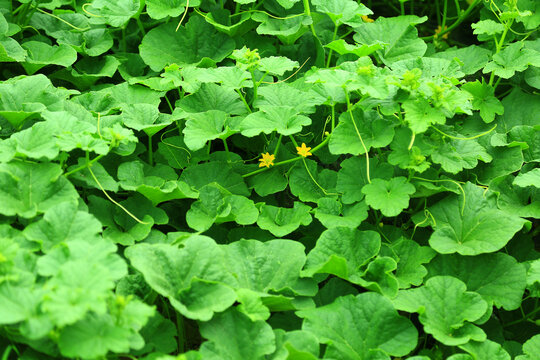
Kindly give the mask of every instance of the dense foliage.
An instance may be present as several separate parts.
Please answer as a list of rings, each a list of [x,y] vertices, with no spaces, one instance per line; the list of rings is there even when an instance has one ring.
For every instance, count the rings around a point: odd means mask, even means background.
[[[0,0],[0,359],[309,360],[319,359],[500,360],[535,360],[540,355],[540,229],[540,37],[540,2],[533,0],[371,0],[87,0]]]

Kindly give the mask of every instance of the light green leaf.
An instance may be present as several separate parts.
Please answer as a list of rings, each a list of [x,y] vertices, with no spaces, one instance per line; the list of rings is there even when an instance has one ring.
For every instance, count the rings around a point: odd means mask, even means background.
[[[343,205],[339,200],[325,197],[319,199],[317,202],[318,206],[315,210],[314,215],[326,228],[341,227],[357,228],[368,216],[368,207],[364,202],[360,202],[353,205]]]
[[[29,41],[22,44],[22,47],[27,51],[28,55],[24,63],[21,64],[29,74],[33,74],[44,66],[53,64],[67,67],[73,64],[77,59],[77,52],[70,46],[62,44],[58,46],[51,46],[43,42],[37,41]]]
[[[387,65],[400,60],[419,57],[423,56],[427,48],[425,42],[418,37],[418,33],[414,25],[422,23],[426,21],[427,17],[420,18],[412,14],[407,16],[403,16],[388,18],[380,17],[373,23],[365,23],[355,28],[356,33],[354,36],[354,40],[361,44],[369,45],[376,43],[382,43],[384,45],[382,50],[377,51],[383,62]]]
[[[341,162],[341,169],[338,173],[338,176],[336,188],[342,195],[342,202],[345,204],[352,204],[365,198],[361,190],[368,183],[366,170],[367,166],[365,159],[357,157],[352,157]],[[393,174],[393,167],[385,162],[381,162],[376,158],[370,158],[369,166],[371,179],[379,178],[389,180]]]
[[[200,324],[200,331],[202,336],[209,340],[202,344],[200,351],[204,359],[213,360],[229,360],[246,359],[261,360],[265,359],[265,355],[272,353],[275,349],[275,336],[270,325],[263,321],[252,321],[245,315],[234,309],[230,309],[220,314],[217,314],[212,320]]]
[[[241,102],[240,97],[233,89],[222,86],[212,83],[204,83],[196,92],[179,100],[176,105],[178,110],[181,110],[187,113],[201,113],[213,110],[218,110],[233,115],[240,115],[246,113],[245,105]]]
[[[494,88],[487,83],[476,81],[474,82],[469,82],[463,85],[462,88],[474,96],[472,103],[473,110],[479,110],[481,118],[487,123],[493,122],[496,114],[501,115],[504,113],[504,108],[502,104],[494,95]]]
[[[259,70],[263,72],[267,72],[273,75],[277,75],[282,76],[285,72],[290,71],[298,67],[300,63],[291,60],[286,57],[280,56],[274,56],[270,57],[261,58],[258,63],[259,67]]]
[[[404,177],[397,177],[389,179],[389,181],[381,179],[373,179],[372,182],[366,185],[362,189],[362,193],[366,195],[365,200],[368,205],[374,209],[381,210],[382,214],[387,217],[396,216],[400,214],[402,210],[408,207],[410,195],[414,194],[416,190],[414,186]]]
[[[521,187],[533,186],[537,188],[540,188],[540,168],[536,168],[532,170],[525,173],[521,173],[514,179],[513,184],[518,186]]]
[[[459,346],[459,347],[467,352],[476,360],[511,360],[511,358],[507,351],[499,343],[489,340],[482,341],[484,342],[471,341],[466,344]]]
[[[200,5],[200,0],[190,0],[192,1],[184,0],[146,0],[146,8],[149,16],[154,19],[162,19],[168,17],[174,18],[179,16],[185,11],[185,7],[188,3],[190,7],[195,7]]]
[[[15,324],[31,317],[33,312],[37,312],[37,308],[41,301],[43,295],[41,291],[34,291],[30,288],[13,286],[9,282],[5,282],[0,283],[0,324],[4,325]]]
[[[486,312],[488,305],[478,293],[466,291],[466,285],[458,279],[448,276],[438,276],[428,280],[423,287],[407,290],[401,290],[398,295],[393,301],[395,307],[399,310],[419,313],[419,319],[423,326],[425,332],[433,335],[435,339],[448,346],[452,346],[465,344],[471,340],[482,341],[486,340],[486,335],[481,329],[470,323],[480,318]]]
[[[394,136],[394,124],[390,121],[381,117],[376,111],[364,111],[359,108],[352,110],[352,114],[348,111],[344,113],[340,116],[338,125],[332,134],[329,145],[329,149],[332,154],[349,154],[356,155],[363,154],[373,148],[379,148],[384,147],[391,143]]]
[[[412,285],[417,286],[421,285],[424,277],[428,274],[428,270],[421,264],[429,263],[437,253],[428,246],[420,246],[417,242],[403,238],[401,239],[382,248],[381,253],[394,258],[397,262],[397,268],[395,272],[395,275],[399,283],[399,288],[408,288]]]
[[[132,162],[123,162],[118,168],[118,177],[120,186],[124,189],[139,192],[151,201],[154,206],[165,201],[188,198],[197,198],[197,193],[190,188],[184,181],[178,181],[178,176],[172,168],[162,165],[158,165],[152,168],[139,161]]]
[[[216,139],[225,139],[234,133],[229,127],[231,119],[226,112],[215,110],[209,110],[205,112],[191,114],[186,121],[185,128],[182,130],[185,136],[184,141],[190,150],[198,150],[204,147],[208,141]],[[232,123],[231,126],[235,126]]]
[[[234,41],[225,35],[220,33],[216,32],[214,28],[199,16],[191,16],[185,27],[181,27],[177,33],[175,30],[177,25],[174,23],[163,24],[149,31],[142,40],[140,47],[140,54],[144,61],[153,71],[160,71],[167,65],[175,63],[179,65],[194,64],[199,64],[204,61],[208,61],[214,63],[222,60],[231,53],[234,48]]]
[[[228,270],[233,274],[238,288],[247,289],[260,293],[272,294],[286,290],[294,290],[300,278],[300,272],[306,260],[306,256],[304,252],[304,247],[300,242],[289,240],[271,240],[266,242],[262,242],[255,240],[240,240],[224,246],[225,256]]]
[[[299,311],[295,313],[304,319],[302,329],[315,334],[319,342],[327,345],[324,358],[347,359],[372,359],[391,360],[390,356],[404,356],[411,352],[416,346],[418,334],[412,323],[407,319],[398,315],[391,302],[379,294],[368,292],[356,296],[350,295],[338,298],[332,304],[313,309]]]
[[[176,310],[188,318],[209,321],[215,313],[223,311],[233,304],[236,299],[235,292],[225,283],[235,283],[232,277],[228,272],[222,271],[226,268],[223,251],[211,238],[194,235],[184,240],[182,249],[172,245],[158,244],[141,244],[130,247],[126,250],[126,257],[131,261],[132,265],[144,275],[146,281],[155,291],[169,299]]]
[[[468,182],[464,187],[466,197],[465,204],[463,208],[463,196],[454,194],[448,196],[431,207],[429,209],[436,223],[432,225],[434,231],[429,240],[431,247],[438,252],[443,254],[458,253],[462,255],[476,255],[484,253],[494,252],[504,247],[514,234],[522,228],[526,221],[515,215],[499,210],[492,199],[486,198],[483,189]]]
[[[503,50],[493,56],[493,60],[486,65],[482,72],[486,74],[492,72],[497,76],[506,79],[510,78],[517,72],[521,72],[527,69],[530,65],[540,67],[540,52],[527,48],[523,48],[524,42],[519,41],[510,44]]]
[[[186,215],[186,221],[190,227],[200,232],[206,231],[215,223],[221,223],[230,221],[234,221],[241,225],[247,225],[252,224],[257,220],[259,213],[252,200],[243,196],[233,195],[229,192],[216,184],[211,184],[203,187],[199,190],[199,200],[192,204]]]
[[[339,195],[334,191],[337,179],[337,173],[328,169],[323,169],[319,172],[319,167],[315,161],[307,159],[303,159],[303,161],[296,163],[289,173],[289,186],[292,194],[298,197],[301,201],[308,202],[315,202],[319,199],[326,196],[335,196]]]
[[[465,169],[472,169],[476,167],[479,159],[485,162],[490,162],[492,159],[491,155],[487,153],[486,149],[475,140],[456,140],[452,139],[438,146],[436,146],[431,156],[434,163],[441,164],[442,169],[453,174],[455,174]]]
[[[93,20],[99,23],[105,23],[115,27],[121,27],[127,24],[130,18],[136,14],[139,9],[140,3],[136,0],[94,0],[89,7],[89,13],[95,14]]]
[[[42,219],[29,225],[25,228],[23,233],[28,239],[38,242],[41,246],[41,250],[45,253],[49,252],[54,246],[70,241],[95,239],[101,231],[102,227],[100,222],[89,213],[82,211],[77,211],[76,203],[64,202],[52,207],[47,211]]]
[[[357,45],[353,45],[349,44],[343,39],[338,39],[340,40],[335,40],[324,46],[330,49],[341,55],[348,54],[353,54],[359,57],[367,56],[379,50],[383,48],[381,43],[376,43],[368,45],[367,44]]]
[[[326,273],[335,275],[343,279],[354,282],[358,278],[361,273],[360,268],[368,263],[370,259],[378,254],[380,247],[380,238],[379,234],[373,231],[360,231],[356,229],[341,227],[335,227],[327,230],[323,232],[317,241],[316,245],[308,254],[306,265],[303,272],[304,276],[312,276],[318,273]]]
[[[454,255],[439,255],[427,265],[430,277],[442,275],[455,277],[462,281],[466,284],[469,291],[473,291],[481,295],[489,304],[493,304],[498,307],[502,307],[507,310],[515,310],[520,306],[522,297],[526,286],[526,273],[524,265],[520,264],[512,257],[503,253],[497,253],[493,254],[484,254],[473,257]]]
[[[257,225],[261,228],[269,231],[274,235],[278,237],[282,237],[296,230],[301,225],[308,226],[312,220],[310,213],[311,208],[308,206],[300,202],[294,202],[293,208],[285,208],[268,205],[262,205],[260,214],[257,220]]]
[[[405,119],[409,124],[411,130],[416,133],[422,133],[426,131],[431,124],[444,124],[446,119],[442,109],[434,108],[425,97],[413,100],[406,100],[402,105],[405,112]]]
[[[229,165],[223,162],[219,162],[215,161],[191,166],[185,169],[182,173],[180,180],[185,182],[191,187],[195,189],[200,189],[205,185],[215,182],[235,195],[249,196],[250,192],[247,187],[241,175],[235,172],[233,172]]]
[[[474,29],[473,34],[480,35],[488,35],[490,36],[495,35],[504,31],[505,27],[504,25],[498,22],[489,19],[485,20],[482,20],[470,25]]]
[[[14,163],[0,164],[0,196],[2,200],[0,203],[0,213],[9,216],[18,215],[25,218],[31,218],[46,211],[56,205],[63,202],[77,203],[78,195],[74,187],[66,178],[62,177],[62,170],[59,165],[48,163],[43,163],[37,164],[25,162]]]
[[[143,130],[147,135],[151,136],[158,132],[173,122],[174,118],[167,114],[160,113],[157,107],[151,104],[126,104],[122,106],[122,122],[128,127],[139,131]]]
[[[411,169],[420,173],[425,171],[430,167],[431,163],[425,158],[433,152],[433,146],[422,137],[415,137],[414,145],[409,149],[411,138],[412,140],[413,133],[410,129],[401,127],[396,130],[396,135],[390,146],[392,150],[388,158],[388,162],[393,165],[397,165],[403,169]]]
[[[285,189],[288,183],[287,179],[281,172],[278,168],[273,168],[269,170],[248,178],[247,179],[249,186],[253,188],[257,194],[263,197],[272,194],[279,192]]]
[[[449,60],[458,59],[461,66],[461,71],[467,75],[473,74],[484,67],[487,64],[491,57],[491,51],[482,47],[471,45],[470,46],[458,48],[457,47],[449,48],[442,52],[438,52],[430,56],[440,58],[444,58]]]
[[[286,136],[301,132],[303,126],[311,125],[311,120],[308,116],[301,115],[293,108],[286,106],[268,106],[257,112],[251,113],[242,120],[239,125],[242,135],[249,137],[254,137],[262,132],[269,134],[275,131]]]
[[[352,27],[356,27],[363,23],[362,18],[363,15],[369,15],[374,13],[364,5],[351,0],[313,0],[312,2],[318,12],[326,13],[336,25],[346,24]]]
[[[524,355],[520,355],[516,357],[516,360],[534,360],[535,354],[536,354],[540,353],[540,335],[535,335],[526,341],[523,345],[523,349]]]

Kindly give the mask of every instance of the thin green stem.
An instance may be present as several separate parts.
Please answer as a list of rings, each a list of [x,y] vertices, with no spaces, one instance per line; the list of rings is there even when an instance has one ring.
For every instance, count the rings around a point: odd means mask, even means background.
[[[400,1],[400,13],[403,17],[405,14],[405,9],[404,2]]]
[[[304,158],[301,156],[300,156],[293,158],[276,163],[271,167],[279,166],[294,162]],[[313,153],[315,152],[327,144],[330,139],[330,136],[329,136],[318,145],[312,149],[309,151]],[[270,169],[265,167],[266,168],[261,168],[259,169],[246,174],[242,175],[243,178],[249,177],[260,173]]]
[[[226,153],[228,163],[229,162],[231,162],[229,149],[228,146],[227,142],[225,138],[222,139]]]
[[[447,134],[440,130],[434,126],[431,126],[432,128],[444,136],[452,139],[459,140],[472,140],[483,136],[488,134],[494,130],[497,126],[497,124],[495,124],[492,128],[484,132],[471,137],[458,137]]]
[[[335,103],[332,103],[331,108],[331,127],[332,133],[335,127]]]
[[[239,89],[236,89],[236,92],[239,94],[240,98],[246,107],[249,113],[252,113],[251,107],[249,105],[242,93]]]
[[[331,59],[332,57],[333,51],[334,50],[330,49],[328,55],[327,61],[326,64],[326,68],[329,68],[330,66]],[[339,27],[336,22],[334,29],[332,40],[333,41],[336,39],[337,33]]]
[[[178,348],[178,353],[183,354],[186,350],[186,333],[184,324],[184,320],[181,314],[177,311],[175,311],[176,321],[177,332]]]
[[[462,13],[456,21],[451,25],[445,29],[441,26],[441,30],[442,31],[437,34],[425,37],[422,37],[423,40],[427,40],[432,39],[436,37],[441,37],[445,34],[451,31],[460,25],[469,15],[476,7],[482,0],[475,0],[474,2],[470,4],[466,10],[462,12]]]
[[[538,312],[540,311],[540,307],[538,308],[536,308],[531,312],[530,313],[523,316],[522,317],[522,318],[515,320],[505,324],[503,324],[503,327],[507,327],[518,324],[529,319],[530,318]]]
[[[106,156],[102,154],[95,157],[95,158],[91,160],[86,162],[85,164],[78,167],[64,174],[65,177],[71,176],[71,175],[87,168],[93,164],[98,161],[103,157]]]
[[[365,152],[366,160],[366,175],[368,183],[371,183],[370,174],[370,166],[369,153],[367,148],[360,133],[355,121],[354,116],[352,112],[352,108],[347,90],[344,88],[345,95],[347,104],[347,110],[349,113],[357,135]]]
[[[502,34],[501,37],[497,43],[496,48],[495,55],[499,53],[501,51],[504,44],[504,41],[508,32],[512,25],[514,19],[512,19],[506,24],[505,25],[505,29]],[[495,75],[493,70],[490,76],[489,85],[493,85]]]
[[[283,135],[281,133],[278,139],[278,141],[274,150],[274,154],[277,158],[278,155],[278,152],[281,144]]]
[[[311,13],[309,4],[309,0],[303,0],[304,11],[307,16],[311,18]],[[312,33],[315,38],[318,38],[312,22],[310,25],[310,28]]]
[[[441,33],[443,28],[444,29],[446,25],[447,13],[447,4],[448,0],[444,0],[443,5],[443,13],[441,25]]]
[[[153,166],[153,152],[152,147],[153,149],[152,139],[152,135],[148,135],[148,162],[150,166]]]

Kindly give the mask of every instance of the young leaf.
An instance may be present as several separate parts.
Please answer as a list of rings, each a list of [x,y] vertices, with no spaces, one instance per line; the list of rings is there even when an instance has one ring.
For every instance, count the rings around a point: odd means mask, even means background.
[[[390,217],[399,215],[403,209],[408,207],[410,195],[414,194],[416,190],[414,186],[404,177],[395,177],[388,181],[381,179],[373,179],[371,183],[365,185],[362,189],[362,193],[366,195],[365,200],[368,205],[373,208],[381,211],[384,216]]]

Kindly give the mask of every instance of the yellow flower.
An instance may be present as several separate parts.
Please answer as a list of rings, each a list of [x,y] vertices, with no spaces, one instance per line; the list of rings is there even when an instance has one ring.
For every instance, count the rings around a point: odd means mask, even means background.
[[[263,166],[269,167],[274,165],[273,160],[275,159],[275,155],[274,154],[270,155],[268,152],[265,154],[261,154],[262,156],[262,158],[258,160],[262,163],[259,164],[259,167],[265,167]]]
[[[296,147],[297,151],[298,154],[304,157],[310,156],[313,154],[308,151],[312,148],[310,147],[306,147],[305,142],[304,144],[303,142],[301,147]]]
[[[438,37],[442,30],[441,26],[439,25],[435,31],[435,37]],[[448,39],[448,37],[449,33],[445,33],[442,35],[442,39]],[[447,26],[445,26],[445,31],[447,28]]]
[[[362,15],[361,17],[364,22],[366,22],[370,23],[374,22],[374,20],[370,18],[366,15]]]

